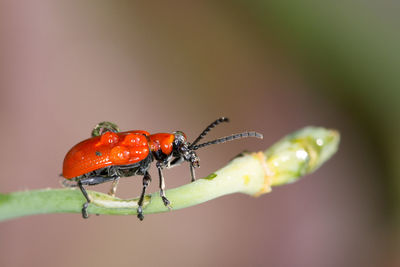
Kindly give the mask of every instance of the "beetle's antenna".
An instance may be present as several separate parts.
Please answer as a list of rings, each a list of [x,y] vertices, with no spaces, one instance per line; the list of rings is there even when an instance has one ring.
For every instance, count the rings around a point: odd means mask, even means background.
[[[191,146],[192,151],[193,150],[196,150],[203,147],[214,144],[218,144],[223,143],[237,139],[245,138],[249,137],[253,137],[261,139],[263,139],[263,135],[259,133],[255,132],[242,132],[244,133],[232,134],[234,135],[224,137],[211,141],[202,144]]]
[[[218,125],[223,122],[229,122],[229,119],[225,117],[221,117],[219,118],[208,126],[195,140],[196,141],[193,141],[189,147],[191,150],[195,145],[195,144],[199,142],[200,140],[206,136],[209,131]]]

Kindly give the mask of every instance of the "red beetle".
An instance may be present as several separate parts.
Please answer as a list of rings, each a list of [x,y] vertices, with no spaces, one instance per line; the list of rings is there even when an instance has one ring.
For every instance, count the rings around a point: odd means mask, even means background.
[[[149,172],[148,172],[151,162],[155,160],[159,175],[160,183],[160,194],[165,206],[169,207],[170,203],[166,197],[164,192],[165,186],[162,168],[171,168],[185,161],[190,162],[190,168],[192,181],[195,180],[194,168],[199,167],[199,159],[195,152],[195,150],[208,145],[222,143],[233,140],[246,137],[250,137],[263,138],[262,134],[254,132],[245,132],[221,138],[201,144],[196,144],[213,128],[223,122],[229,122],[228,118],[221,117],[208,126],[192,143],[188,142],[184,133],[180,131],[172,133],[159,133],[150,135],[147,131],[139,130],[120,132],[118,128],[115,124],[108,122],[99,123],[92,131],[92,137],[81,142],[76,145],[66,154],[63,165],[63,172],[62,176],[66,179],[76,181],[78,186],[87,200],[82,209],[82,214],[83,218],[88,218],[87,207],[91,201],[83,185],[96,185],[106,182],[113,181],[113,185],[109,193],[111,195],[115,195],[116,188],[120,177],[127,177],[137,175],[143,175],[143,189],[138,204],[138,218],[143,221],[143,215],[142,206],[146,188],[151,180]],[[68,186],[77,186],[75,185],[70,185],[63,183]]]

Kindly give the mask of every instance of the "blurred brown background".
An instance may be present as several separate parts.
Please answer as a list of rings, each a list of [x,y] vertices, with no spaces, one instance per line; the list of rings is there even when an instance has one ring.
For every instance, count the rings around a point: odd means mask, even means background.
[[[264,149],[291,131],[309,125],[337,128],[343,134],[339,153],[318,171],[295,184],[273,189],[271,194],[256,199],[243,195],[231,195],[197,206],[164,214],[148,215],[142,223],[132,216],[94,216],[84,221],[79,214],[53,214],[27,217],[0,223],[0,266],[330,266],[398,266],[400,259],[398,252],[399,182],[400,167],[398,163],[400,104],[398,19],[396,11],[400,5],[393,1],[334,1],[330,3],[315,1],[282,1],[154,2],[148,5],[138,1],[0,1],[0,141],[1,193],[49,187],[59,188],[62,159],[70,147],[88,136],[95,123],[106,120],[116,122],[123,130],[144,129],[154,133],[181,130],[194,139],[206,125],[220,116],[229,116],[231,123],[215,130],[210,138],[245,130],[255,130],[264,133],[264,140],[247,140],[211,147],[200,151],[201,167],[196,176],[202,177],[216,170],[241,151]],[[185,165],[165,172],[167,189],[189,182],[189,168]],[[117,194],[122,197],[133,197],[140,193],[141,178],[123,179]],[[153,179],[151,191],[157,191],[157,179]],[[107,191],[108,185],[91,189]]]

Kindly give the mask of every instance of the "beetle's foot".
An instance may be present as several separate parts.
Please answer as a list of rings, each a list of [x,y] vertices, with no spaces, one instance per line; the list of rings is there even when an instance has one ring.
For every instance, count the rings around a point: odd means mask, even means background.
[[[141,206],[139,206],[137,210],[137,214],[138,212],[137,217],[141,222],[144,218],[143,211]]]
[[[170,210],[172,210],[172,207],[170,205],[170,201],[164,196],[162,196],[162,199],[165,206]]]
[[[87,202],[83,204],[82,212],[82,216],[85,220],[86,219],[89,217],[88,214],[87,210],[89,203]]]

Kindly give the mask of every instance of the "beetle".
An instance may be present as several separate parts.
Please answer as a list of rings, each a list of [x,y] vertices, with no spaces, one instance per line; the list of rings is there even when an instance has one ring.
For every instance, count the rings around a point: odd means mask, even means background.
[[[185,161],[189,162],[191,177],[191,182],[195,181],[195,168],[199,167],[199,159],[195,151],[200,148],[211,145],[248,137],[263,138],[262,134],[248,131],[224,137],[200,144],[197,143],[206,136],[209,131],[221,123],[230,121],[225,117],[220,117],[208,126],[204,130],[192,143],[188,142],[185,134],[179,130],[172,133],[160,133],[152,134],[143,130],[135,130],[120,132],[118,126],[110,122],[101,122],[92,130],[92,137],[81,142],[72,147],[64,158],[62,175],[65,179],[63,185],[71,187],[79,187],[86,200],[82,208],[82,218],[88,218],[87,208],[91,201],[84,186],[90,186],[108,182],[113,182],[109,194],[115,196],[116,189],[120,178],[138,175],[143,176],[143,185],[141,194],[138,202],[137,217],[143,221],[143,202],[146,190],[151,180],[149,170],[151,163],[155,160],[158,171],[161,197],[165,206],[170,208],[170,203],[165,194],[165,185],[163,173],[163,169],[176,166]],[[67,180],[76,182],[76,184],[66,183]]]

